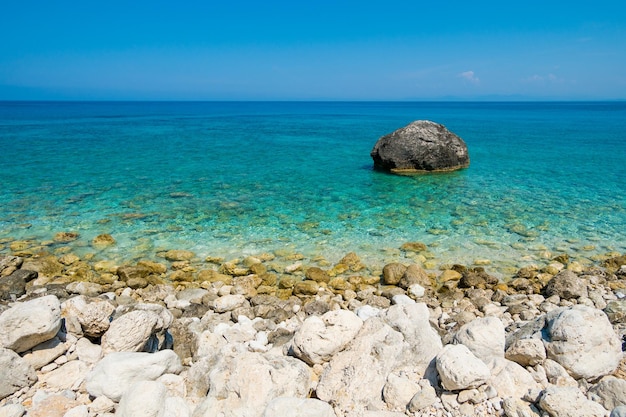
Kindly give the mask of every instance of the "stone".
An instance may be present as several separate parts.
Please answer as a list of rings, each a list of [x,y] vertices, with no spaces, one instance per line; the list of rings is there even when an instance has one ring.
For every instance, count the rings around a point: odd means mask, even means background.
[[[590,388],[587,394],[588,398],[600,404],[609,411],[620,406],[626,406],[626,380],[617,378],[613,376],[605,376],[596,384]]]
[[[330,277],[327,272],[317,267],[310,267],[312,268],[308,268],[305,272],[305,276],[308,280],[312,280],[318,282],[323,282],[327,283],[330,281]]]
[[[491,374],[489,368],[464,345],[446,345],[439,353],[436,358],[436,366],[441,380],[441,384],[443,388],[450,391],[461,390],[472,388],[476,388],[483,384],[490,378]]]
[[[59,242],[64,242],[62,243],[70,242],[76,240],[79,236],[79,234],[75,232],[58,232],[60,233],[56,233],[53,239],[54,241]]]
[[[430,384],[422,386],[421,390],[416,393],[411,399],[407,407],[408,411],[413,413],[417,413],[433,405],[438,399],[436,391]]]
[[[5,277],[10,275],[21,267],[23,263],[23,258],[18,256],[7,255],[5,256],[0,256],[0,277]]]
[[[168,373],[178,374],[183,370],[179,357],[171,350],[163,350],[155,353],[135,352],[115,352],[107,355],[97,363],[91,372],[87,375],[85,387],[88,393],[95,397],[103,395],[116,402],[120,400],[124,392],[128,390],[133,383],[140,381],[154,381],[162,375]]]
[[[23,405],[19,404],[8,404],[0,407],[0,417],[22,417],[26,413],[26,409]]]
[[[185,250],[170,250],[164,253],[165,260],[166,259],[170,261],[187,261],[192,259],[196,256],[193,252]]]
[[[68,266],[80,261],[80,258],[76,255],[72,253],[67,253],[62,256],[58,259],[61,264]]]
[[[49,388],[60,391],[65,390],[77,390],[84,380],[88,372],[89,368],[87,364],[79,360],[74,360],[66,363],[52,371],[44,374],[40,378],[40,382]]]
[[[384,404],[381,400],[381,394],[389,373],[395,368],[397,361],[403,350],[403,337],[401,333],[393,329],[378,317],[373,317],[365,321],[359,332],[344,350],[333,356],[321,376],[316,389],[317,396],[320,400],[333,403],[335,407],[344,412],[348,410],[384,409]]]
[[[74,398],[69,398],[64,395],[54,394],[46,397],[39,402],[34,402],[33,406],[28,413],[28,417],[63,417],[70,410],[80,405]]]
[[[93,337],[100,337],[109,329],[111,322],[111,318],[115,309],[112,303],[105,299],[97,298],[89,298],[83,295],[79,295],[68,300],[62,304],[62,315],[68,322],[75,317],[81,329],[76,329],[88,336]]]
[[[72,408],[66,412],[63,416],[64,417],[88,417],[89,415],[89,411],[87,406],[85,405],[79,405]]]
[[[278,397],[287,397],[306,398],[311,388],[312,373],[309,367],[296,358],[244,351],[239,352],[233,348],[221,350],[217,364],[210,370],[208,378],[210,388],[205,400],[199,404],[194,413],[194,417],[201,417],[218,416],[221,412],[225,415],[260,416],[271,401]]]
[[[60,303],[57,297],[53,295],[49,295],[21,303],[18,303],[9,309],[0,314],[0,346],[11,349],[18,353],[24,352],[45,341],[52,339],[57,333],[61,326]]]
[[[399,263],[391,263],[383,266],[383,283],[387,285],[396,285],[399,283],[407,269],[406,266]]]
[[[526,369],[516,363],[500,357],[489,362],[489,368],[491,375],[489,382],[490,385],[496,388],[499,397],[504,398],[510,397],[522,399],[529,391],[540,390],[540,386]]]
[[[600,310],[582,305],[577,305],[570,308],[564,308],[552,311],[547,324],[545,334],[547,356],[560,364],[575,378],[594,379],[612,372],[617,368],[622,356],[621,342],[611,325],[606,315]]]
[[[410,264],[405,270],[397,285],[404,289],[408,289],[414,285],[420,285],[428,288],[431,284],[431,280],[426,271],[420,266],[416,264]]]
[[[109,412],[113,410],[115,406],[115,402],[103,395],[101,395],[94,399],[88,407],[92,414],[103,414]]]
[[[411,379],[402,372],[392,372],[388,376],[382,392],[383,396],[383,399],[390,410],[404,411],[414,396],[420,389],[420,387],[416,381]]]
[[[39,278],[44,277],[53,278],[62,274],[64,269],[64,265],[59,262],[54,256],[44,256],[39,258],[29,258],[25,260],[22,266],[22,269],[35,271],[38,272]]]
[[[136,310],[125,314],[112,321],[110,326],[106,333],[102,336],[102,348],[104,353],[128,351],[143,351],[148,341],[156,330],[159,318],[155,313],[148,311]]]
[[[136,266],[126,265],[122,265],[117,268],[116,274],[122,281],[126,282],[143,279],[143,280],[151,274],[151,270],[144,266],[134,265]]]
[[[104,292],[104,287],[100,284],[92,282],[76,281],[70,283],[66,286],[66,290],[71,294],[78,294],[86,296],[94,297]]]
[[[439,277],[439,280],[443,283],[445,283],[451,281],[458,281],[462,278],[462,274],[455,270],[447,269],[449,270],[444,270]]]
[[[539,417],[539,414],[532,410],[528,403],[518,398],[509,397],[503,399],[502,404],[503,411],[506,417]]]
[[[312,398],[279,397],[270,401],[264,411],[261,417],[274,417],[279,416],[302,417],[336,417],[333,409],[328,403]]]
[[[568,270],[561,271],[549,281],[543,290],[546,297],[557,295],[562,299],[575,299],[587,297],[588,293],[585,280],[579,277],[573,271]]]
[[[541,409],[547,412],[552,416],[557,417],[604,417],[607,412],[601,405],[586,398],[582,392],[576,387],[566,387],[548,386],[544,391],[539,401],[539,405]]]
[[[615,324],[619,323],[621,324],[626,323],[626,299],[618,299],[609,301],[603,311],[605,312],[611,323]]]
[[[292,292],[296,295],[315,295],[318,293],[320,286],[318,282],[311,280],[305,280],[296,283]]]
[[[495,317],[485,317],[483,318],[477,318],[462,326],[457,332],[454,337],[454,342],[462,344],[468,347],[474,355],[486,363],[493,358],[499,358],[504,357],[505,349],[505,330],[501,320]]]
[[[427,250],[427,246],[424,243],[420,242],[407,242],[403,244],[402,244],[400,248],[400,250],[404,251],[405,252],[422,252]]]
[[[527,339],[518,339],[513,342],[505,352],[505,358],[515,362],[523,366],[534,366],[543,362],[546,358],[546,351],[542,340],[534,338],[529,338]]]
[[[13,300],[20,297],[26,293],[26,283],[31,281],[37,278],[38,274],[37,272],[23,269],[19,269],[8,275],[0,278],[0,299],[5,300]]]
[[[347,310],[337,310],[327,312],[320,317],[316,316],[310,316],[306,318],[302,325],[295,333],[293,341],[293,349],[294,355],[310,365],[319,364],[329,361],[333,356],[347,345],[356,335],[362,326],[363,322],[355,313]]]
[[[425,294],[425,288],[423,287],[419,284],[411,284],[407,289],[407,293],[410,297],[415,298],[420,298],[424,296]]]
[[[131,385],[127,391],[123,394],[116,412],[116,417],[135,417],[139,416],[146,417],[164,417],[163,409],[164,409],[167,391],[166,387],[162,383],[154,381],[139,381]]]
[[[403,353],[398,359],[399,363],[418,369],[425,372],[443,346],[439,335],[432,327],[430,323],[430,314],[425,303],[412,303],[410,304],[397,304],[392,306],[385,310],[381,316],[385,322],[395,330],[401,333],[405,342],[403,345]]]
[[[618,406],[611,411],[610,417],[626,417],[626,406]]]
[[[37,380],[35,371],[31,365],[12,350],[4,348],[0,348],[0,374],[3,376],[0,379],[0,400],[14,393],[22,388],[29,386]]]
[[[83,337],[79,339],[76,343],[75,352],[78,357],[78,359],[88,364],[95,364],[101,359],[103,354],[101,345],[93,343],[88,339]]]
[[[109,234],[101,234],[97,236],[92,240],[92,245],[98,247],[103,247],[113,245],[116,243],[115,239]]]
[[[178,397],[166,397],[165,400],[163,415],[165,417],[192,417],[192,412],[184,398]]]
[[[244,295],[238,294],[227,294],[229,295],[224,295],[218,298],[213,301],[211,306],[214,311],[218,313],[222,313],[233,310],[244,305],[246,303],[246,299]]]
[[[435,171],[449,171],[468,167],[470,162],[467,147],[463,140],[440,124],[424,120],[419,120],[382,137],[378,140],[370,154],[373,159],[375,167],[390,171],[397,174],[406,174]]]
[[[33,368],[37,370],[50,363],[62,355],[67,351],[67,346],[57,337],[44,342],[34,347],[31,352],[26,353],[23,357],[25,361],[29,363]]]
[[[543,369],[547,382],[559,386],[579,386],[575,379],[571,376],[566,369],[557,362],[551,359],[546,359],[542,365],[538,365],[536,369]]]

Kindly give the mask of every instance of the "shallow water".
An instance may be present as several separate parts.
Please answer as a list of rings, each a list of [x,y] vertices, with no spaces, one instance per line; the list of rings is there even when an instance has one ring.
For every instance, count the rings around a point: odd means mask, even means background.
[[[400,244],[409,241],[425,242],[438,263],[472,263],[480,259],[492,260],[494,269],[502,265],[524,265],[564,251],[583,260],[612,251],[626,252],[626,103],[300,103],[140,102],[108,103],[0,102],[0,241],[14,239],[50,240],[59,231],[75,231],[81,235],[72,248],[78,253],[95,252],[88,244],[97,234],[110,233],[118,242],[96,256],[125,260],[154,256],[160,249],[190,249],[203,256],[238,256],[287,247],[311,257],[321,254],[333,262],[353,250],[366,262],[398,260]],[[470,168],[455,173],[401,177],[374,171],[369,153],[379,137],[420,118],[441,122],[467,142],[471,160]]]

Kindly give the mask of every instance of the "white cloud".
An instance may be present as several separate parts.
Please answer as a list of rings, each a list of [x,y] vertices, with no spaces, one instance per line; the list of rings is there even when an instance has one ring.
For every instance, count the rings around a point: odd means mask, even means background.
[[[475,75],[474,71],[471,70],[460,73],[458,76],[474,84],[478,84],[481,80]]]

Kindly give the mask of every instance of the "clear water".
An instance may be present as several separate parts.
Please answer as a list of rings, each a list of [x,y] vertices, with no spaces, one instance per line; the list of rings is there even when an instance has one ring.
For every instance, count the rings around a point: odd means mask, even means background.
[[[95,252],[88,244],[97,234],[110,233],[118,243],[97,253],[97,258],[111,258],[123,261],[154,256],[160,249],[192,249],[200,256],[232,257],[289,247],[311,258],[320,254],[333,262],[353,250],[367,263],[399,260],[399,245],[408,241],[426,242],[437,263],[472,263],[479,259],[491,259],[493,268],[535,262],[549,255],[564,252],[584,260],[611,251],[626,252],[626,103],[372,103],[136,102],[110,103],[0,102],[0,243],[0,252],[7,252],[10,239],[49,240],[60,231],[77,231],[81,237],[74,243],[76,252]],[[420,118],[440,122],[467,141],[471,160],[470,168],[455,173],[401,177],[374,171],[369,153],[379,137]]]

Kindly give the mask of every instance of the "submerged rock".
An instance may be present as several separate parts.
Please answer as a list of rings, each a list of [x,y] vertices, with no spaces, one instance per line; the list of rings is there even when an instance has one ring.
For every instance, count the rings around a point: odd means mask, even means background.
[[[408,174],[433,171],[450,171],[468,167],[470,162],[467,147],[463,140],[440,124],[429,121],[422,120],[414,122],[387,135],[382,137],[378,140],[370,154],[374,161],[375,167],[387,170],[397,174]]]

